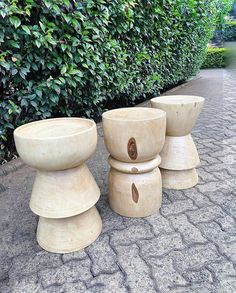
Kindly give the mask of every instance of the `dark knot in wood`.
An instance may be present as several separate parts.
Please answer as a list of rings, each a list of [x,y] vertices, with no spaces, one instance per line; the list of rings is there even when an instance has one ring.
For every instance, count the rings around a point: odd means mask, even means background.
[[[131,137],[133,138],[130,138],[128,142],[127,149],[129,157],[133,160],[137,159],[138,154],[137,149],[136,141],[135,138]]]
[[[137,188],[133,182],[132,184],[132,198],[135,203],[138,203],[139,197],[139,193]]]

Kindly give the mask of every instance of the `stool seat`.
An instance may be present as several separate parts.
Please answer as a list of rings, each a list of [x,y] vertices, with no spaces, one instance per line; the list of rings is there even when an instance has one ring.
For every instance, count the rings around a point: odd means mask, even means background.
[[[19,127],[14,132],[14,138],[17,150],[22,160],[28,165],[34,168],[42,170],[53,171],[63,170],[76,167],[88,159],[92,155],[95,150],[97,141],[97,136],[96,125],[94,121],[88,119],[78,118],[56,118],[54,119],[48,119],[32,122]]]
[[[135,162],[139,163],[154,159],[161,150],[164,144],[166,124],[166,115],[164,111],[149,108],[138,107],[136,108],[124,108],[107,111],[102,116],[103,121],[104,137],[106,147],[111,156],[117,160],[124,162]]]
[[[162,110],[167,113],[167,125],[166,136],[184,136],[190,133],[202,109],[204,102],[204,98],[199,96],[179,95],[175,95],[171,96],[163,96],[151,99],[151,103],[153,108],[157,108]]]

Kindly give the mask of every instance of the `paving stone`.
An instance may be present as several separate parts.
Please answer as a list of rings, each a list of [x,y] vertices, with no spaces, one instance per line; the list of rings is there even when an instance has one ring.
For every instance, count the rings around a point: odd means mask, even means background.
[[[67,253],[62,255],[62,262],[65,263],[71,261],[78,261],[82,260],[86,258],[88,258],[88,257],[85,251],[84,250],[80,250],[80,251],[73,252],[71,253]]]
[[[146,223],[145,223],[145,219],[147,218],[137,218],[131,217],[133,218],[129,217],[123,217],[124,225],[125,223],[125,228],[131,226],[141,226],[143,223],[148,224]]]
[[[212,275],[210,271],[204,268],[196,271],[187,271],[183,273],[184,278],[190,283],[192,284],[195,283],[213,283],[213,279]]]
[[[206,160],[208,164],[216,164],[223,163],[221,159],[220,158],[216,158],[212,157],[209,155],[208,155]]]
[[[195,224],[203,222],[209,222],[214,220],[225,215],[224,211],[218,206],[214,205],[213,206],[209,206],[203,207],[197,210],[189,212],[186,212],[187,215],[191,223]]]
[[[213,203],[209,201],[208,197],[206,195],[199,193],[199,192],[196,188],[192,188],[190,189],[186,189],[184,192],[185,196],[188,198],[192,199],[192,200],[194,203],[194,205],[201,208],[206,206],[213,205]]]
[[[216,192],[214,191],[225,189],[231,191],[234,189],[235,184],[235,180],[233,179],[231,180],[226,180],[228,181],[220,180],[216,181],[212,182],[213,181],[200,185],[200,183],[197,187],[200,192],[203,193],[207,194],[209,192]]]
[[[232,216],[236,221],[236,196],[234,196],[236,195],[232,196],[232,200],[231,201],[229,200],[225,201],[222,205],[222,206],[224,209],[225,210],[226,210],[228,214]]]
[[[113,231],[110,233],[111,237],[111,242],[114,247],[118,245],[126,245],[134,243],[141,239],[150,239],[154,237],[149,224],[143,221],[142,220],[142,224],[138,225],[132,225],[123,230],[119,230]]]
[[[183,249],[185,247],[182,241],[180,234],[176,233],[172,233],[170,234],[165,234],[157,236],[154,238],[150,240],[141,240],[138,242],[141,249],[142,255],[144,255],[146,259],[147,258],[151,257],[160,256],[164,255],[170,252],[172,249],[177,250]]]
[[[189,270],[198,270],[202,268],[204,266],[209,263],[214,262],[222,258],[222,257],[218,252],[216,248],[213,244],[198,244],[181,251],[172,251],[170,255],[173,259],[175,263],[177,270],[181,272],[185,272]]]
[[[231,278],[233,277],[229,277],[225,279],[220,281],[220,283],[216,285],[216,292],[225,293],[229,293],[236,292],[236,279],[235,277]]]
[[[0,273],[0,282],[8,278],[9,274],[9,271],[12,265],[12,260],[6,255],[4,255],[4,253],[0,251],[1,266]]]
[[[72,293],[87,292],[87,289],[84,283],[80,281],[76,281],[75,283],[66,283],[60,286],[55,286],[49,287],[48,289],[44,289],[51,293]]]
[[[236,233],[235,235],[231,235],[226,232],[221,230],[220,226],[215,222],[210,222],[212,223],[202,223],[198,225],[198,227],[204,236],[209,239],[213,242],[219,245],[222,243],[226,243],[234,241],[236,241]]]
[[[171,203],[170,199],[168,197],[168,193],[163,193],[162,196],[162,205],[169,204]]]
[[[208,268],[211,270],[209,271],[213,271],[215,276],[216,276],[217,280],[223,280],[227,278],[225,277],[232,277],[236,278],[236,270],[233,265],[233,263],[225,260],[224,260],[220,262],[214,262],[207,265],[207,269]]]
[[[129,270],[129,274],[126,277],[126,285],[131,291],[132,292],[156,292],[155,285],[150,269],[143,259],[140,257],[138,248],[136,245],[132,245],[128,247],[124,246],[120,246],[117,248],[118,252],[118,256],[120,264],[124,271],[125,271]]]
[[[200,181],[205,182],[207,182],[212,181],[210,182],[218,181],[218,179],[215,175],[214,173],[207,172],[207,168],[206,166],[205,171],[203,168],[199,168],[198,170],[198,174],[200,179]]]
[[[165,216],[172,214],[176,214],[181,213],[186,211],[191,210],[197,209],[198,208],[193,205],[193,201],[189,199],[186,200],[176,201],[170,204],[163,205],[161,208],[161,214],[163,214]]]
[[[149,259],[148,257],[148,262],[151,266],[154,278],[156,279],[157,285],[161,292],[169,292],[170,289],[174,286],[184,286],[188,284],[188,283],[175,269],[173,265],[173,262],[171,258],[167,257],[159,259],[160,258],[154,258],[150,257]]]
[[[231,204],[234,204],[234,201],[236,201],[236,197],[232,194],[226,191],[227,190],[223,190],[221,191],[213,192],[209,192],[208,195],[209,198],[212,202],[221,206],[225,205],[227,202],[231,202]]]
[[[157,235],[161,233],[167,233],[174,232],[173,228],[171,227],[169,222],[168,219],[164,218],[161,214],[157,213],[158,214],[155,214],[144,219],[149,222],[149,223],[152,227],[153,232]]]
[[[226,215],[226,216],[221,218],[217,218],[215,221],[220,225],[222,230],[227,232],[229,233],[236,234],[236,220],[230,216]]]
[[[209,162],[205,159],[209,157],[205,154],[206,155],[202,155],[201,158],[201,167],[203,167],[203,168],[208,166],[209,164]],[[203,183],[201,182],[200,182],[201,184]]]
[[[17,278],[21,279],[22,277],[30,275],[35,273],[40,270],[47,268],[54,268],[58,266],[62,265],[61,259],[59,254],[55,254],[49,253],[45,251],[41,251],[37,253],[32,255],[27,254],[27,255],[24,254],[15,258],[12,262],[12,265],[9,271],[9,277],[17,279]]]
[[[199,145],[195,143],[197,147],[198,153],[200,158],[206,154],[211,152],[212,150],[211,148],[206,146],[204,147],[203,143],[202,145]],[[202,165],[200,165],[201,167],[202,169]],[[201,139],[201,136],[200,137]]]
[[[231,242],[233,243],[221,244],[220,248],[219,246],[219,250],[220,250],[222,254],[226,255],[232,262],[236,263],[236,242]]]
[[[41,285],[38,281],[37,275],[35,274],[30,276],[22,278],[17,280],[13,278],[9,283],[8,286],[10,290],[9,292],[14,293],[31,293],[29,292],[39,293],[43,292],[43,289]],[[4,293],[6,292],[4,291],[0,291]]]
[[[186,216],[187,215],[181,214],[183,215],[179,215],[171,216],[169,217],[176,231],[180,233],[187,244],[196,243],[203,243],[208,241],[202,236],[202,235],[199,229],[189,222]]]
[[[85,292],[98,293],[125,293],[129,292],[128,288],[124,285],[125,279],[121,272],[116,272],[112,274],[102,274],[92,279],[91,281],[87,282],[88,290]]]
[[[227,169],[222,170],[222,169],[217,172],[216,170],[214,173],[215,177],[221,180],[227,180],[232,178],[232,175],[230,175]]]
[[[97,204],[97,207],[100,213],[101,217],[103,221],[103,233],[111,231],[115,229],[122,229],[126,228],[125,221],[124,223],[124,218],[113,211],[111,209],[109,206],[107,199],[107,196],[103,197],[102,197]]]
[[[194,284],[190,284],[186,287],[180,288],[173,288],[171,292],[172,293],[223,293],[220,291],[215,291],[217,287],[212,284],[203,283],[197,284],[199,283],[192,283]]]
[[[0,281],[0,286],[1,292],[8,293],[12,293],[12,290],[16,289],[13,287],[13,288],[9,286],[9,283],[7,279],[5,279]]]
[[[236,164],[232,165],[228,165],[224,167],[227,168],[228,173],[235,178],[236,174]]]
[[[230,168],[232,168],[232,166],[228,165],[230,166],[223,165],[225,164],[219,163],[221,164],[208,165],[203,168],[206,169],[207,167],[207,171],[210,172],[215,172],[213,173],[217,172],[216,173],[221,171],[222,169],[223,168],[227,170]]]
[[[170,202],[175,202],[177,200],[186,200],[186,197],[183,191],[179,190],[171,190],[163,189],[163,197],[167,196],[166,197],[168,198]]]
[[[93,275],[97,275],[103,273],[111,273],[116,271],[119,269],[117,263],[117,258],[115,252],[114,252],[109,244],[109,239],[108,235],[101,235],[99,241],[94,243],[89,246],[86,250],[90,257],[92,261],[92,268]]]
[[[91,264],[89,260],[85,259],[86,260],[75,261],[71,261],[63,265],[61,265],[56,268],[45,269],[38,272],[38,275],[41,283],[44,288],[55,285],[61,285],[67,282],[70,283],[79,281],[79,282],[88,280],[88,279],[92,278],[92,274],[90,270],[91,266]]]
[[[42,251],[35,238],[35,234],[34,233],[34,238],[32,239],[23,240],[19,238],[20,239],[15,239],[14,243],[13,240],[11,244],[12,245],[8,245],[8,256],[13,257],[18,257],[18,256],[23,254],[28,255],[32,255],[32,256],[41,251]]]
[[[223,156],[222,159],[222,160],[224,164],[230,164],[228,165],[235,164],[236,162],[235,153],[233,154],[228,154]]]

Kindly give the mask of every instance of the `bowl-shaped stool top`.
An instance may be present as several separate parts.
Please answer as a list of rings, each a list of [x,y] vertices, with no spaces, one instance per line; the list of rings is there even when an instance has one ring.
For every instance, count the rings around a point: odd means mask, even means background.
[[[157,108],[162,110],[166,112],[167,116],[167,124],[166,135],[171,136],[183,136],[189,134],[194,126],[199,115],[202,109],[204,102],[204,98],[199,96],[179,95],[174,95],[172,96],[163,96],[151,99],[151,104],[153,108]]]
[[[89,158],[95,150],[97,141],[97,135],[96,124],[91,120],[80,118],[57,118],[53,119],[48,119],[29,123],[19,127],[14,132],[14,138],[17,150],[22,160],[30,166],[42,170],[46,170],[50,171],[63,170],[75,167],[79,165]]]
[[[122,108],[113,110],[103,113],[103,124],[105,144],[112,157],[120,161],[127,162],[142,162],[153,159],[161,150],[164,144],[166,125],[166,113],[160,110],[148,108],[136,107],[138,108]]]

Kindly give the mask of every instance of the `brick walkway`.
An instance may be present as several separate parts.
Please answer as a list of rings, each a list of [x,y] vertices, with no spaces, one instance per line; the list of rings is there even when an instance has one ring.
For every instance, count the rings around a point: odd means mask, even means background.
[[[88,164],[100,187],[103,194],[97,205],[103,220],[103,232],[96,242],[83,251],[64,255],[52,254],[42,250],[36,243],[35,234],[37,218],[29,209],[28,203],[35,173],[18,159],[0,167],[0,261],[0,292],[22,292],[26,293],[45,292],[105,292],[109,293],[130,292],[136,293],[157,292],[189,293],[193,292],[206,293],[232,293],[236,292],[236,194],[235,189],[236,165],[235,161],[236,143],[236,72],[219,70],[207,70],[201,72],[201,77],[176,90],[172,94],[191,94],[206,96],[205,108],[193,132],[193,136],[197,145],[202,163],[199,169],[200,181],[196,187],[185,191],[164,190],[163,203],[160,214],[143,219],[131,219],[122,217],[111,211],[106,201],[108,165],[106,161],[107,155],[103,142],[101,125],[98,125],[99,139],[97,152]]]

